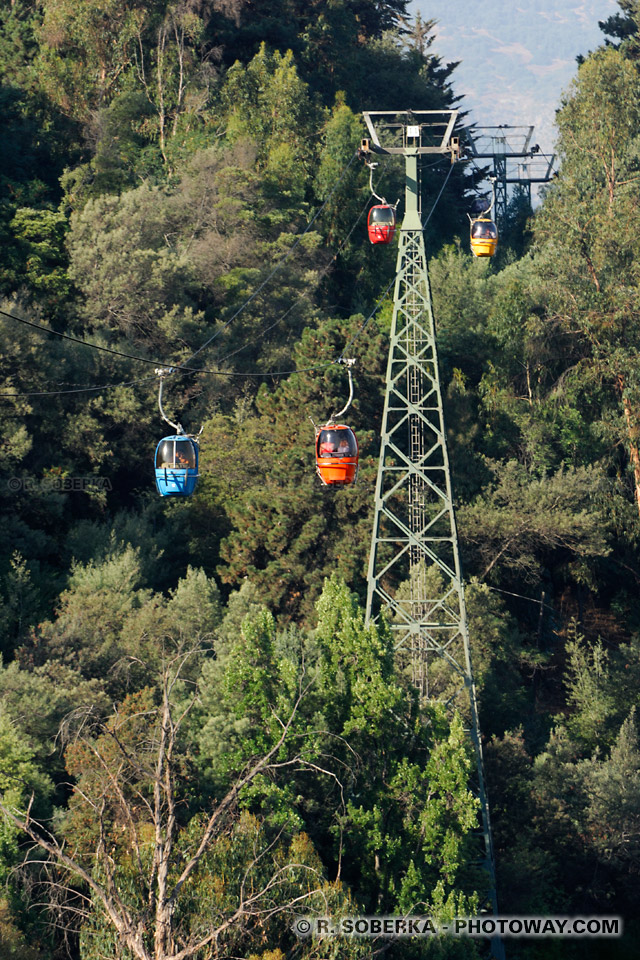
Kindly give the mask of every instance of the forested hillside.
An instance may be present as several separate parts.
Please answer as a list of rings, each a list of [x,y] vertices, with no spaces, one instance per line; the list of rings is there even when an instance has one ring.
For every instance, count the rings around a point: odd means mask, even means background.
[[[474,915],[487,891],[477,863],[473,759],[461,719],[419,699],[395,656],[389,628],[364,625],[364,607],[396,247],[371,246],[365,236],[370,177],[356,156],[364,110],[458,108],[454,65],[439,60],[430,22],[411,22],[404,0],[0,0],[0,316],[2,457],[0,552],[0,956],[20,960],[189,960],[331,960],[485,957],[487,943],[450,938],[403,941],[298,939],[291,930],[296,915],[405,914]],[[508,958],[636,958],[640,939],[640,746],[636,708],[640,678],[640,238],[640,63],[638,3],[619,0],[620,14],[603,24],[603,46],[583,59],[557,113],[561,167],[535,215],[514,195],[496,258],[476,261],[468,250],[468,214],[479,174],[471,164],[430,157],[422,169],[423,208],[476,679],[479,692],[501,914],[621,915],[626,928],[622,940],[510,940]],[[355,356],[355,399],[349,414],[361,444],[358,484],[335,492],[315,477],[312,427],[346,402],[345,355]],[[153,482],[154,447],[167,430],[158,412],[158,365],[185,367],[165,379],[164,411],[201,438],[201,478],[192,498],[159,498]],[[375,172],[376,190],[392,202],[403,195],[404,171],[397,160],[383,160]]]

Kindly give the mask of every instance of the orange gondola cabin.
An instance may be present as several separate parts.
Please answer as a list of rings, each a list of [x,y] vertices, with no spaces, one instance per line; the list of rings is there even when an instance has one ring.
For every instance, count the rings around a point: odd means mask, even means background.
[[[351,428],[345,425],[332,423],[316,429],[316,465],[318,474],[324,484],[331,486],[346,485],[356,482],[358,469],[358,445],[356,437]]]
[[[387,204],[382,204],[371,207],[368,217],[368,233],[369,239],[372,244],[387,244],[391,242],[395,234],[396,219],[394,207]]]

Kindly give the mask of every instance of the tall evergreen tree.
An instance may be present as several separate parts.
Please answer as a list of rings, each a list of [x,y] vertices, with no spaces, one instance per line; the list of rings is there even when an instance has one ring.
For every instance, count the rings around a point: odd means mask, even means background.
[[[550,189],[535,226],[539,244],[538,272],[546,278],[551,316],[555,315],[583,343],[583,366],[592,382],[599,379],[609,400],[609,412],[603,415],[612,436],[625,444],[636,503],[640,511],[640,446],[637,366],[634,359],[639,345],[637,340],[638,238],[634,225],[637,214],[640,177],[637,130],[640,120],[640,90],[637,67],[611,46],[590,56],[580,67],[578,76],[558,115],[562,166],[559,178]]]

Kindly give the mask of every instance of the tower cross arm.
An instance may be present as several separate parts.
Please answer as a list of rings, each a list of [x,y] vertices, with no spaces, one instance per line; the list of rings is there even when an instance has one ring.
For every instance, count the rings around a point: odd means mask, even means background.
[[[415,155],[450,153],[454,147],[459,146],[459,140],[452,135],[458,116],[458,110],[419,111],[401,110],[399,111],[368,111],[363,114],[369,134],[370,150],[375,153],[394,155],[405,155],[409,152]]]

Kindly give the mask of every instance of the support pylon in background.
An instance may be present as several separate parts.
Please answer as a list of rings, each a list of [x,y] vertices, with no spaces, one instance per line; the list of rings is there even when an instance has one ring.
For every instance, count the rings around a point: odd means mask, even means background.
[[[467,157],[480,160],[487,159],[493,162],[492,177],[494,181],[495,197],[495,218],[500,228],[505,226],[508,204],[508,185],[517,185],[523,188],[531,206],[531,184],[546,184],[554,177],[555,154],[547,155],[542,153],[538,144],[532,144],[534,126],[514,126],[506,125],[480,127],[474,126],[465,131],[464,149]]]
[[[368,572],[367,621],[375,621],[384,609],[394,635],[399,658],[404,660],[423,699],[444,701],[450,709],[458,709],[466,720],[476,759],[476,791],[481,805],[482,858],[490,879],[492,912],[497,913],[494,863],[475,688],[472,671],[464,592],[444,424],[434,322],[420,210],[418,160],[422,154],[451,152],[456,111],[418,112],[364,114],[372,138],[365,142],[369,151],[404,155],[406,167],[405,213],[399,234],[399,246],[375,503],[375,513]],[[491,942],[496,960],[505,958],[501,940]]]

